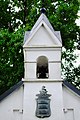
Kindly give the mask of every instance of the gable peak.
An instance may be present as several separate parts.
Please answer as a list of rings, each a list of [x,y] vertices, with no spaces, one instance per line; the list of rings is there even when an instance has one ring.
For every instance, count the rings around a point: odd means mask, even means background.
[[[43,20],[45,24],[46,23],[49,28],[53,31],[54,31],[54,30],[48,19],[45,14],[42,13],[36,22],[31,31],[32,33],[34,31],[39,24],[40,24]]]
[[[55,31],[49,21],[45,14],[42,13],[36,22],[31,30],[32,31],[29,31],[25,32],[24,39],[24,44],[25,44],[27,40],[28,43],[29,39],[31,39],[41,26],[44,26],[47,31],[51,34],[54,34],[54,35],[62,45],[61,34],[60,36],[60,31]],[[51,36],[52,36],[53,35],[51,35]]]

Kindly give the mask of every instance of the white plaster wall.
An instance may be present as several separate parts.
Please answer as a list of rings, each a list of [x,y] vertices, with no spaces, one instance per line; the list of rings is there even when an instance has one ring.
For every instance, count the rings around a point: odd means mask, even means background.
[[[23,101],[23,87],[21,87],[15,91],[0,102],[0,120],[22,120],[22,115],[23,103],[22,105]]]
[[[34,79],[32,80],[36,79],[36,63],[25,63],[25,77],[26,81],[28,79]]]
[[[40,89],[41,91],[42,86],[46,86],[46,88],[48,92],[48,94],[49,94],[53,95],[50,97],[51,101],[50,103],[51,111],[51,116],[47,118],[44,118],[44,120],[79,120],[80,118],[80,96],[79,96],[71,91],[65,87],[63,86],[62,88],[62,84],[61,82],[57,82],[41,81],[35,82],[35,79],[34,82],[29,82],[29,81],[24,83],[24,90],[23,92],[23,87],[21,87],[8,96],[0,102],[0,119],[3,120],[38,120],[43,118],[38,118],[35,116],[36,106],[36,94],[39,94]],[[22,111],[23,108],[23,113]]]
[[[54,82],[54,80],[57,81],[61,80],[61,63],[49,63],[49,79],[53,79]]]
[[[48,68],[49,66],[49,78],[47,79],[52,79],[54,82],[54,80],[57,81],[61,80],[61,63],[49,63]],[[36,79],[37,81],[36,73],[37,68],[36,70],[37,67],[37,64],[35,63],[25,63],[25,80],[26,80],[30,79],[34,81]]]
[[[64,115],[66,116],[65,119],[66,120],[80,120],[80,96],[79,96],[75,93],[65,87],[63,87],[63,98],[64,104],[63,102],[64,106]]]
[[[46,31],[45,27],[41,26],[37,31],[36,33],[28,43],[28,46],[44,46],[48,45],[49,46],[56,45],[57,44],[55,38],[55,36],[53,39],[47,30]]]
[[[54,82],[54,78],[56,80],[60,80],[61,78],[61,50],[60,52],[61,49],[56,48],[49,51],[49,49],[48,51],[46,47],[46,50],[40,49],[41,50],[37,49],[35,52],[35,50],[31,51],[33,50],[27,51],[25,51],[24,61],[25,65],[24,64],[25,68],[24,66],[25,70],[25,77],[26,81],[28,79],[34,79],[32,80],[36,79],[36,74],[37,62],[37,58],[41,56],[46,56],[48,59],[49,75],[49,79],[53,79]]]
[[[56,48],[51,50],[51,49],[46,48],[44,49],[38,48],[35,50],[31,48],[30,51],[28,51],[26,50],[24,54],[25,54],[24,61],[29,62],[30,61],[31,62],[35,61],[33,62],[36,62],[38,57],[41,56],[46,56],[47,57],[49,61],[61,61],[61,49]],[[48,49],[48,50],[47,51],[47,49]]]
[[[50,108],[51,106],[51,116],[47,118],[44,118],[44,120],[64,120],[63,117],[63,104],[62,93],[62,89],[61,85],[62,87],[61,83],[55,82],[56,83],[50,82],[36,82],[30,83],[32,82],[27,82],[26,84],[25,82],[24,89],[24,107],[23,120],[37,120],[41,119],[35,116],[36,106],[36,94],[39,94],[39,92],[42,88],[42,86],[46,86],[46,88],[49,94],[53,95],[49,98],[51,98]]]

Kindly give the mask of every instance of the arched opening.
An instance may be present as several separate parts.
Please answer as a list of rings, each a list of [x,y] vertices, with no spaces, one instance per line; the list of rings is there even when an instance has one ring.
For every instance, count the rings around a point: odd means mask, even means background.
[[[48,64],[48,59],[44,56],[40,56],[39,58],[38,56],[37,63],[37,68],[36,72],[37,78],[43,78],[41,79],[48,78],[49,77]]]

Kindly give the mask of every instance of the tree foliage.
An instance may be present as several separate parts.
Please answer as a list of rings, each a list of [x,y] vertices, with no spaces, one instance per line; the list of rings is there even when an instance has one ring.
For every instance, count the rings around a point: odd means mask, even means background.
[[[4,91],[8,89],[13,85],[17,83],[22,78],[24,73],[23,74],[24,69],[23,56],[23,50],[22,46],[23,40],[23,31],[22,29],[18,31],[13,33],[9,33],[9,31],[7,30],[1,30],[0,33],[0,94],[4,92]]]
[[[65,49],[62,54],[62,58],[64,62],[62,65],[62,69],[64,76],[64,78],[68,80],[69,82],[73,84],[79,88],[80,80],[80,65],[78,68],[74,66],[73,61],[75,61],[76,57],[73,54],[73,53],[76,48],[76,44],[79,39],[80,30],[78,26],[76,25],[75,20],[78,18],[77,13],[79,9],[79,4],[77,0],[32,0],[0,0],[0,31],[0,56],[0,91],[1,89],[0,94],[4,92],[4,91],[8,89],[14,84],[20,80],[24,76],[23,59],[23,53],[22,48],[24,33],[25,30],[31,30],[32,26],[33,26],[40,15],[40,9],[43,7],[47,8],[46,9],[46,14],[54,29],[58,31],[61,31],[61,33],[63,45]]]

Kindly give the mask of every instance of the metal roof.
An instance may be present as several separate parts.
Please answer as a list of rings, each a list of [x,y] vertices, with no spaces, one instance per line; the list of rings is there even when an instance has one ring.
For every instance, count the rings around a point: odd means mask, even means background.
[[[55,31],[49,21],[45,14],[42,13],[36,22],[31,30],[32,31],[26,31],[24,37],[24,45],[26,41],[32,34],[41,22],[44,21],[45,24],[46,22],[46,24],[49,28],[55,35],[60,41],[61,42],[62,42],[61,38],[60,31]]]
[[[8,90],[1,95],[0,96],[0,101],[1,101],[13,92],[17,89],[23,85],[23,81],[21,81],[19,82]],[[75,93],[80,96],[80,90],[75,87],[75,86],[71,84],[67,81],[64,81],[63,84],[64,86],[71,90]]]
[[[0,101],[1,101],[9,95],[14,91],[19,88],[19,87],[23,85],[23,82],[21,81],[19,82],[15,85],[13,86],[8,90],[1,95],[0,96]]]
[[[54,31],[54,30],[48,19],[45,14],[42,13],[35,24],[34,25],[31,31],[32,33],[34,29],[39,25],[41,21],[44,21],[51,30]]]
[[[75,93],[80,96],[80,89],[78,89],[73,85],[67,81],[65,80],[63,83],[63,85],[67,87],[67,88],[71,90]]]

